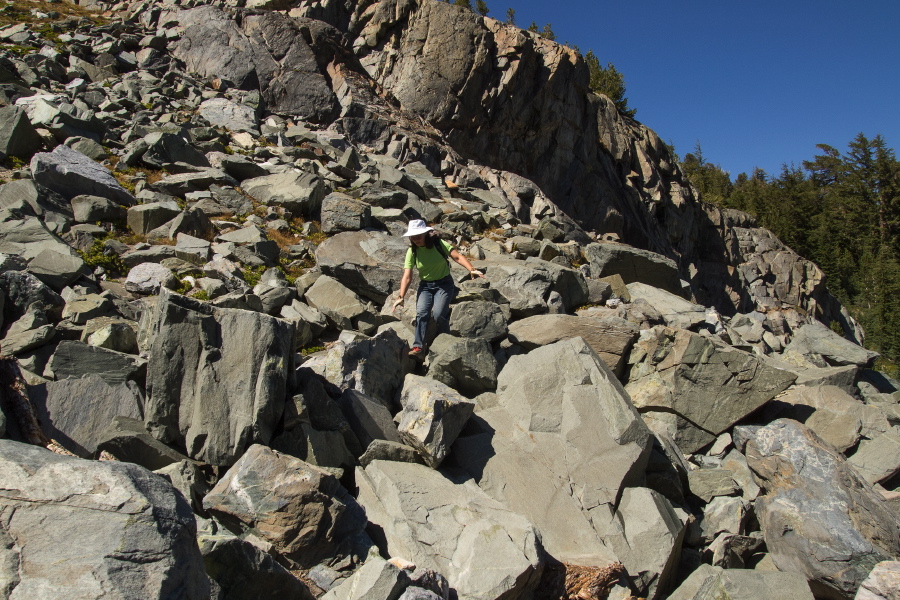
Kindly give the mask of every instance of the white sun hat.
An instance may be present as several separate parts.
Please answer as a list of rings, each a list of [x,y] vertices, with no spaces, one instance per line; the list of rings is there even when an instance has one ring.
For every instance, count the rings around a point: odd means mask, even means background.
[[[426,233],[433,230],[433,228],[427,225],[425,221],[420,219],[413,219],[408,224],[408,230],[403,235],[403,237],[411,237]]]

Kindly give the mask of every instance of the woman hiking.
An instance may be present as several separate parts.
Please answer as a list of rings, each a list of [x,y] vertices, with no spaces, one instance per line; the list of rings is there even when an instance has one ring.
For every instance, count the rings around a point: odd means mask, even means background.
[[[409,222],[407,231],[402,236],[410,238],[410,247],[407,251],[404,266],[404,273],[401,280],[398,299],[393,303],[392,312],[404,302],[404,298],[412,279],[412,267],[417,268],[420,280],[417,293],[414,343],[409,356],[421,360],[426,355],[425,342],[426,333],[432,313],[436,320],[438,333],[449,333],[449,322],[450,302],[456,297],[457,289],[450,273],[449,259],[452,259],[468,270],[472,276],[484,277],[483,273],[475,269],[468,260],[457,251],[453,246],[436,235],[433,228],[427,225],[424,220],[414,219]]]

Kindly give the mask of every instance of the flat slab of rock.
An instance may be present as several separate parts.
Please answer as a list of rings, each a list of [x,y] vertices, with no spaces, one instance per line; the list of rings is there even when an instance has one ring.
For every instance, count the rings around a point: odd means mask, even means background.
[[[781,600],[813,600],[813,595],[803,576],[795,573],[741,569],[725,569],[704,564],[689,576],[685,582],[669,596],[667,600],[758,600],[762,598],[777,598]]]
[[[110,385],[95,374],[83,378],[49,382],[29,389],[29,396],[35,406],[37,415],[46,436],[57,441],[68,450],[83,458],[93,458],[102,435],[114,417],[119,416],[141,419],[141,394],[134,384],[124,384]]]
[[[794,382],[797,374],[773,368],[756,356],[719,343],[713,338],[686,331],[658,326],[643,332],[630,355],[631,371],[626,389],[635,405],[644,413],[656,411],[682,419],[672,435],[683,452],[692,453],[707,445],[732,425],[770,400]]]
[[[336,279],[359,295],[381,304],[390,294],[398,289],[403,273],[404,260],[409,243],[406,239],[377,232],[361,231],[339,233],[321,243],[316,250],[316,260],[323,273]]]
[[[163,598],[178,590],[178,596],[186,600],[209,600],[210,588],[202,557],[197,546],[195,518],[187,501],[164,479],[136,465],[111,461],[90,461],[55,454],[45,449],[0,439],[0,512],[3,524],[0,528],[0,576],[12,598]]]
[[[116,181],[108,169],[79,152],[64,145],[59,145],[51,153],[38,153],[32,157],[30,166],[34,180],[70,200],[78,195],[90,195],[106,198],[124,206],[136,205],[136,199]]]
[[[627,288],[632,300],[643,299],[659,312],[668,326],[681,329],[689,329],[706,321],[707,308],[688,301],[672,292],[639,282],[628,284]]]
[[[244,180],[241,184],[242,189],[249,195],[264,204],[281,206],[290,211],[296,216],[307,215],[314,215],[321,207],[326,191],[323,181],[315,175],[296,171],[290,171]]]
[[[820,440],[809,428],[793,420],[779,419],[764,427],[742,429],[739,437],[747,440],[745,451],[748,463],[765,493],[756,501],[756,509],[770,555],[780,570],[804,573],[817,596],[851,599],[876,563],[900,556],[900,518],[880,495],[849,465],[841,454]]]
[[[785,348],[784,353],[786,357],[794,353],[820,367],[848,365],[855,365],[863,367],[869,366],[880,354],[868,350],[842,337],[820,322],[815,322],[804,325],[797,331],[791,341]]]
[[[601,278],[613,275],[620,275],[626,284],[639,282],[679,295],[683,293],[676,263],[667,257],[648,251],[617,243],[591,243],[584,248],[584,254],[590,262],[592,277]]]
[[[537,315],[513,322],[509,327],[509,338],[528,350],[573,337],[581,337],[604,361],[609,368],[618,376],[622,375],[630,351],[640,332],[635,325],[623,319],[616,317],[597,318],[559,314],[560,315]]]
[[[872,484],[888,480],[900,471],[900,430],[886,432],[871,440],[862,440],[858,449],[847,461],[857,469],[861,475]]]
[[[65,340],[60,342],[49,362],[48,367],[56,379],[81,378],[92,374],[98,376],[111,385],[123,384],[127,381],[133,381],[139,384],[144,384],[147,367],[146,359],[131,355],[92,346],[78,341]]]
[[[212,125],[224,127],[230,131],[235,132],[245,131],[257,136],[259,135],[258,117],[252,108],[243,104],[239,104],[225,98],[212,98],[201,102],[197,112]]]
[[[423,465],[375,460],[364,469],[357,469],[358,501],[365,508],[369,521],[382,529],[389,555],[403,557],[420,567],[434,570],[444,575],[461,600],[488,600],[496,598],[523,598],[534,592],[542,569],[537,532],[526,519],[485,495],[474,483],[456,484],[440,473]]]
[[[585,566],[605,565],[617,560],[603,539],[607,527],[592,518],[596,511],[611,511],[625,487],[642,483],[651,447],[651,435],[613,373],[582,339],[573,338],[538,348],[524,355],[512,357],[499,375],[496,406],[476,412],[471,424],[481,430],[457,439],[452,451],[453,460],[473,477],[487,494],[528,519],[541,531],[543,546],[557,560]]]

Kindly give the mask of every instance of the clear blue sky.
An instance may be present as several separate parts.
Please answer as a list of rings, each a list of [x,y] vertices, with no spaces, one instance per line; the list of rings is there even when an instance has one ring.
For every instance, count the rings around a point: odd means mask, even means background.
[[[733,178],[758,166],[771,175],[780,173],[782,164],[800,166],[819,152],[815,144],[825,143],[843,150],[860,131],[871,138],[878,134],[900,155],[900,0],[762,0],[739,2],[731,0],[615,0],[487,0],[491,16],[504,21],[507,8],[514,8],[517,26],[551,23],[558,42],[576,45],[585,53],[592,48],[603,66],[611,61],[624,76],[629,107],[637,109],[636,118],[674,146],[682,158],[699,142],[706,160],[721,165]]]

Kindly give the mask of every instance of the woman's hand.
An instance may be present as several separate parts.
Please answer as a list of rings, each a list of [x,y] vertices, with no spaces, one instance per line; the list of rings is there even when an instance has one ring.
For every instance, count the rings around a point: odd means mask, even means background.
[[[472,269],[470,270],[470,274],[473,278],[476,277],[485,278],[485,274],[481,271],[477,269]]]
[[[395,312],[398,307],[404,304],[404,298],[401,296],[395,301],[391,310],[392,313]]]

